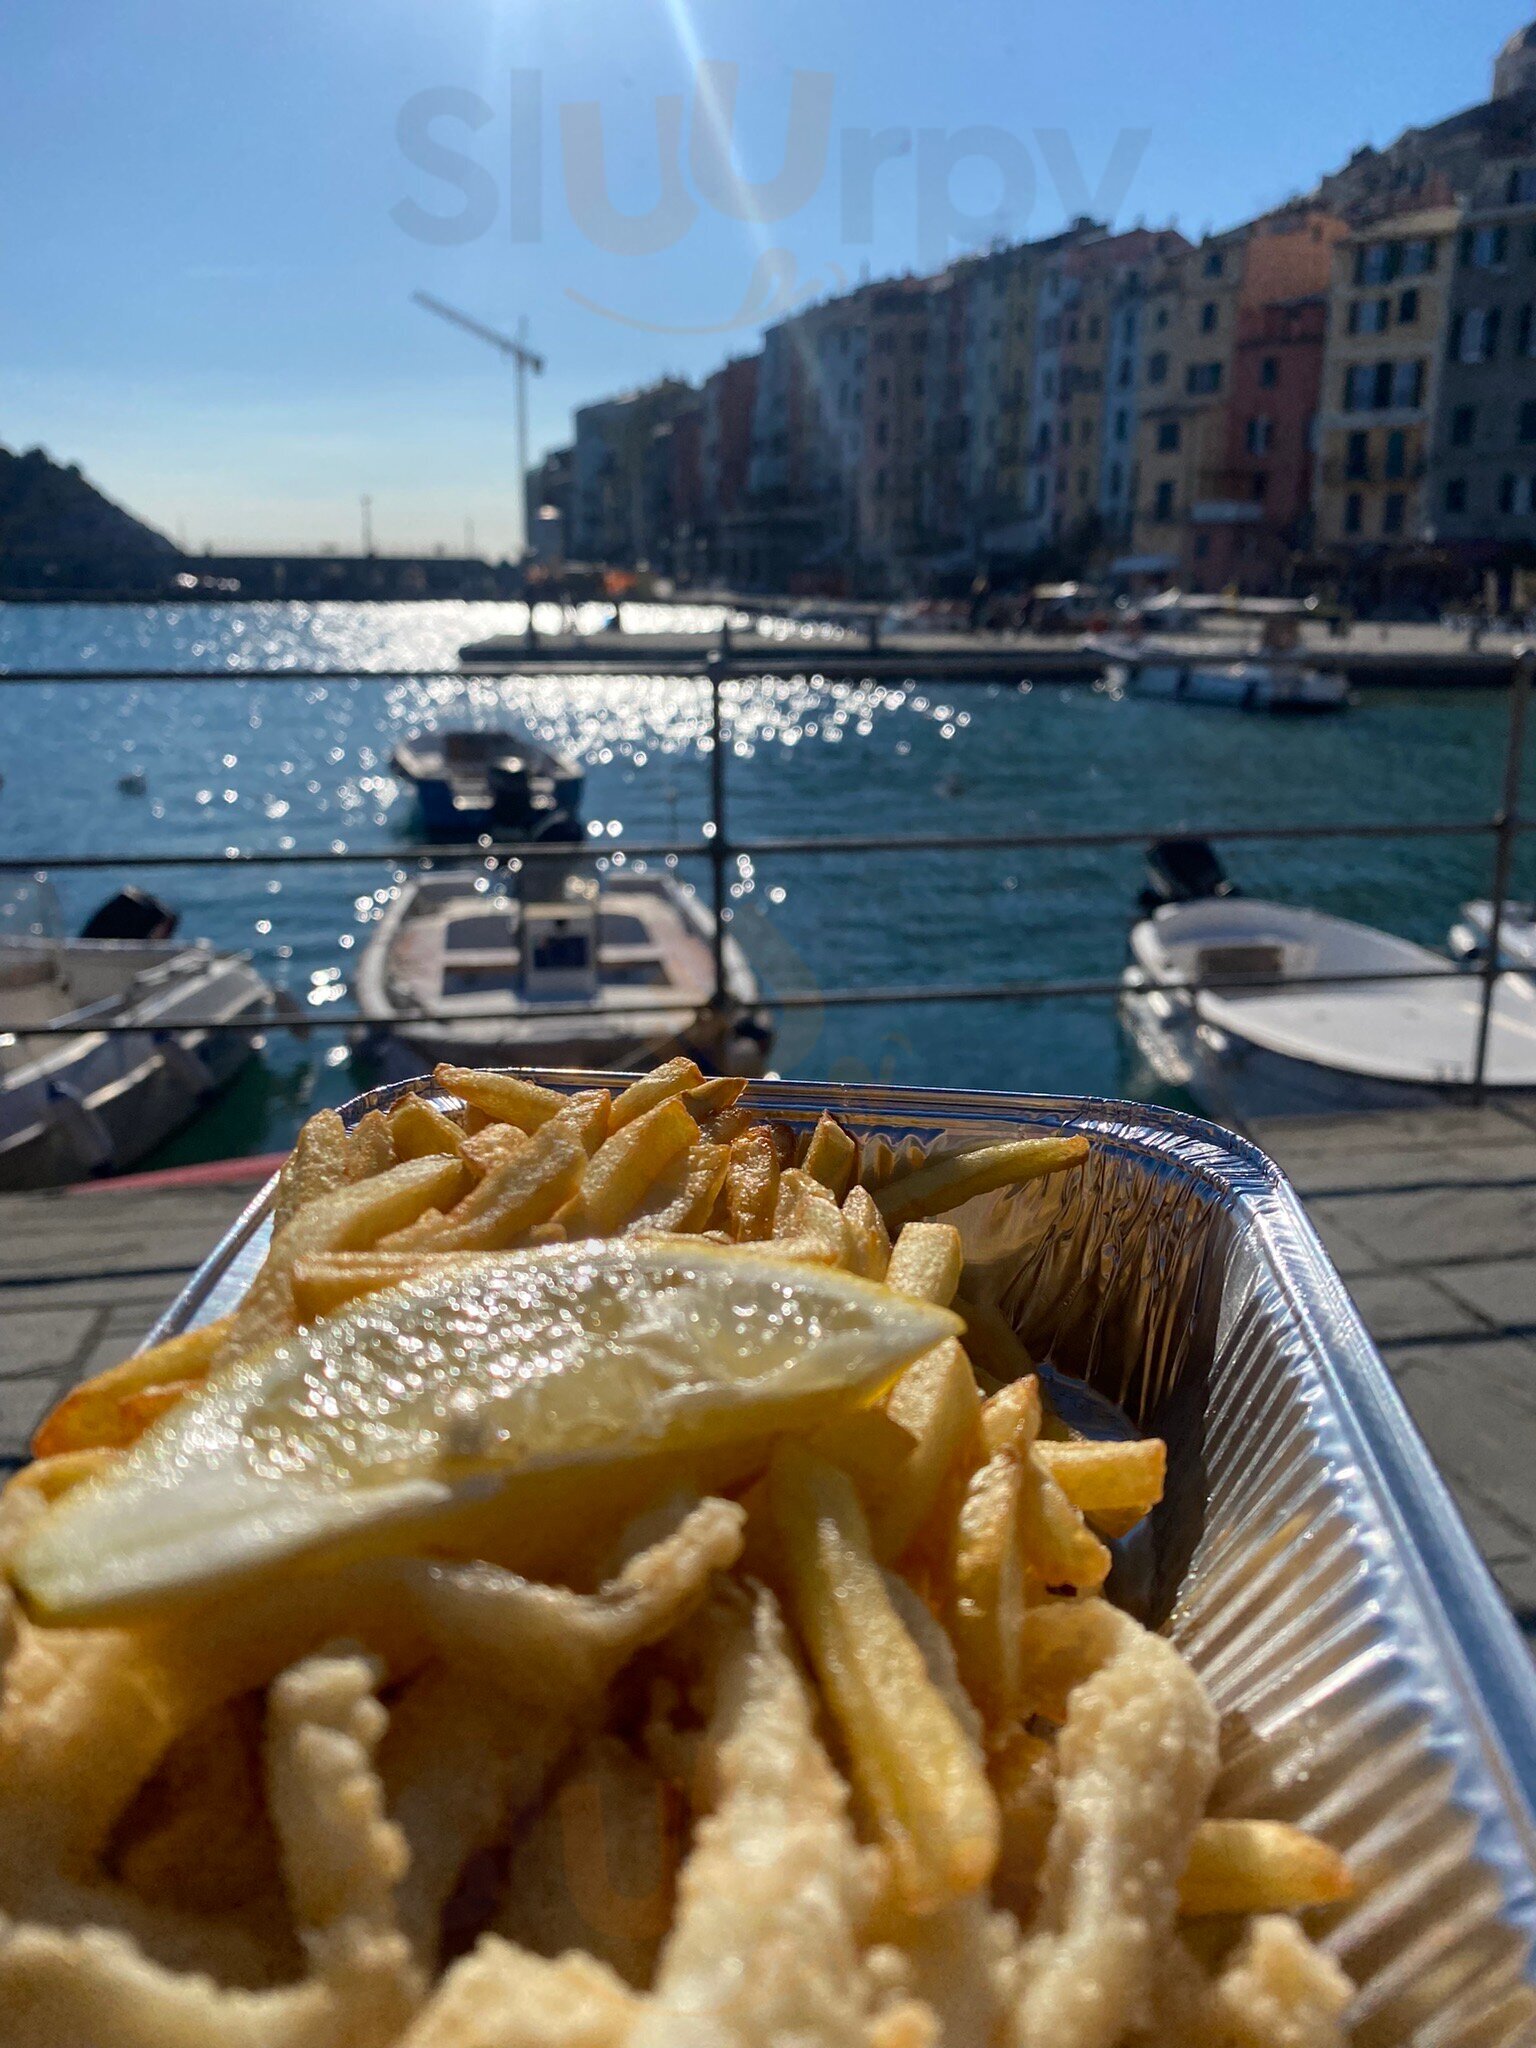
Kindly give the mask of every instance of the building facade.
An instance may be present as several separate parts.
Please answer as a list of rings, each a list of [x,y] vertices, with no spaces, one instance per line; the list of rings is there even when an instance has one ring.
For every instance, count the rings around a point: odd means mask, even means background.
[[[1468,565],[1499,569],[1536,546],[1536,164],[1536,159],[1488,182],[1463,215],[1453,245],[1453,271],[1449,281],[1445,347],[1431,447],[1427,519],[1433,540],[1464,553]]]
[[[1439,207],[1392,217],[1346,236],[1335,249],[1315,491],[1316,535],[1319,550],[1355,569],[1382,554],[1421,546],[1432,539],[1428,478],[1460,218],[1456,207]]]
[[[696,401],[694,388],[680,379],[665,378],[650,386],[581,409],[576,413],[568,554],[577,561],[634,567],[648,561],[647,542],[655,526],[647,492],[647,479],[654,474],[654,461],[648,459],[654,432]]]

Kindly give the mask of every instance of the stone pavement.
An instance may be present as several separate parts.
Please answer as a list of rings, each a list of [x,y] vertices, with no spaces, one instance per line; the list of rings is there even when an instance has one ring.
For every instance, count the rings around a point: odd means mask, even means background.
[[[1536,1112],[1449,1110],[1326,1120],[1269,1121],[1252,1133],[1293,1178],[1521,1625],[1536,1635]],[[37,1421],[74,1379],[124,1358],[250,1197],[251,1184],[109,1189],[0,1197],[0,1465],[17,1462]]]
[[[0,1472],[20,1460],[34,1426],[70,1384],[133,1353],[183,1282],[251,1199],[255,1182],[168,1188],[95,1187],[0,1197]]]
[[[1332,1119],[1292,1118],[1263,1121],[1250,1132],[1294,1182],[1463,1513],[1468,1526],[1526,1634],[1536,1636],[1536,1108],[1420,1111]]]

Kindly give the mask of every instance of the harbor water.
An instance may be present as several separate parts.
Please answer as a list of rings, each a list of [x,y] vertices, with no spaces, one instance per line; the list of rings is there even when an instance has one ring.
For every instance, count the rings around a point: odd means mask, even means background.
[[[268,979],[290,991],[314,1027],[304,1043],[274,1032],[260,1064],[166,1156],[179,1160],[278,1148],[312,1108],[356,1091],[345,1045],[328,1021],[347,1005],[347,978],[403,868],[390,862],[136,870],[136,854],[314,849],[361,854],[413,840],[413,799],[390,772],[390,748],[408,730],[509,719],[583,762],[592,850],[623,865],[628,841],[698,838],[709,809],[708,689],[696,680],[605,676],[493,680],[451,674],[462,642],[522,628],[520,606],[443,603],[407,605],[0,606],[0,666],[7,670],[206,668],[208,683],[7,687],[0,698],[0,857],[37,864],[65,855],[127,856],[121,867],[52,877],[69,928],[118,885],[137,880],[181,911],[183,934],[249,950]],[[1373,691],[1344,716],[1293,722],[1124,697],[1095,686],[818,681],[811,655],[803,679],[727,686],[729,827],[736,838],[1123,830],[1159,835],[1201,826],[1488,818],[1498,801],[1507,705],[1502,692]],[[1003,852],[780,855],[732,869],[732,926],[769,992],[1095,979],[1117,975],[1142,876],[1138,847]],[[1138,1089],[1109,999],[795,1009],[782,1020],[774,1068],[802,1078],[1104,1094]],[[1488,891],[1491,838],[1240,843],[1223,855],[1244,891],[1323,908],[1439,947],[1461,900]],[[241,669],[371,668],[381,680],[299,683],[238,681]],[[1516,860],[1516,894],[1536,885],[1536,851],[1527,839]],[[388,673],[441,665],[442,681],[410,683]],[[649,607],[631,624],[664,631],[670,617]],[[683,860],[680,874],[706,890],[705,863]]]

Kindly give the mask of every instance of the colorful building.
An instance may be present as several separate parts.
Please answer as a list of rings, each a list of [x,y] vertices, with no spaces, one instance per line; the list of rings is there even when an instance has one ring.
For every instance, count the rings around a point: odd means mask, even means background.
[[[1428,543],[1433,537],[1427,483],[1460,221],[1458,208],[1443,206],[1391,217],[1346,236],[1335,248],[1315,490],[1316,540],[1320,552],[1342,563],[1347,580],[1356,584],[1359,570],[1381,557]]]

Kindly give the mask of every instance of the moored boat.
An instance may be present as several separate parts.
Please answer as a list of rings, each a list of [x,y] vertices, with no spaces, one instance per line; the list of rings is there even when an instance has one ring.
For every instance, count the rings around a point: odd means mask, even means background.
[[[395,772],[415,789],[423,827],[428,837],[465,843],[493,831],[508,839],[572,839],[579,837],[584,781],[583,771],[573,762],[512,729],[473,730],[453,729],[438,733],[414,733],[395,744],[390,762]]]
[[[247,1063],[276,999],[246,956],[174,939],[175,918],[152,900],[126,891],[94,917],[81,938],[62,938],[42,929],[0,930],[0,1128],[0,1189],[17,1190],[54,1186],[134,1166],[194,1117]]]
[[[590,874],[575,853],[570,863],[543,859],[516,878],[488,878],[468,870],[423,875],[403,884],[359,963],[354,993],[366,1023],[361,1044],[389,1080],[428,1072],[436,1063],[640,1069],[681,1050],[712,1071],[759,1074],[765,1066],[773,1037],[747,957],[729,932],[722,940],[725,1010],[715,1009],[714,920],[695,894],[668,874]]]
[[[1121,1025],[1159,1083],[1187,1091],[1211,1117],[1241,1125],[1263,1116],[1425,1106],[1461,1100],[1475,1078],[1484,985],[1442,955],[1386,932],[1307,908],[1229,894],[1149,902],[1132,931],[1120,1002]],[[1536,1093],[1536,986],[1517,976],[1498,984],[1490,1017],[1485,1084],[1493,1095]]]
[[[1283,715],[1305,715],[1343,710],[1350,701],[1345,677],[1300,662],[1261,657],[1219,661],[1191,660],[1146,644],[1103,638],[1084,643],[1107,658],[1107,677],[1116,688],[1137,696]]]
[[[1527,973],[1536,973],[1536,905],[1529,902],[1506,902],[1499,923],[1501,965]],[[1493,905],[1487,900],[1472,900],[1463,905],[1458,919],[1449,932],[1448,941],[1453,956],[1460,960],[1481,964],[1486,960],[1493,921]]]

